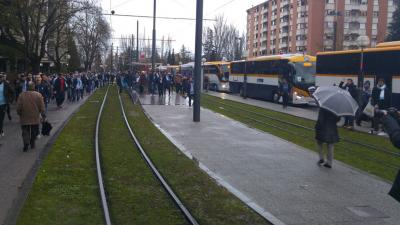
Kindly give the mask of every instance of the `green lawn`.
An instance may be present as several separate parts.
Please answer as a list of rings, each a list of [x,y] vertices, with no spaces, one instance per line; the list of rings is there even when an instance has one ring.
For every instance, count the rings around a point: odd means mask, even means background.
[[[105,106],[101,121],[100,134],[100,143],[102,158],[103,171],[110,209],[111,219],[114,224],[144,224],[148,225],[169,224],[174,225],[187,224],[186,220],[164,190],[159,182],[154,176],[142,158],[131,137],[123,119],[118,98],[118,92],[116,87],[111,87],[108,99]]]
[[[160,132],[144,114],[140,106],[133,104],[127,94],[123,94],[123,98],[127,115],[132,128],[140,141],[144,149],[162,174],[180,198],[200,224],[221,224],[232,225],[239,224],[270,224],[262,218],[224,188],[220,186],[204,172],[198,168],[194,162],[189,159]]]
[[[77,114],[71,119],[58,138],[39,170],[35,181],[22,210],[19,216],[17,224],[22,225],[52,225],[56,224],[61,225],[65,224],[84,225],[91,224],[95,225],[99,224],[103,224],[103,217],[96,175],[96,166],[94,158],[94,146],[93,135],[95,127],[97,114],[106,89],[100,89],[94,93],[86,103],[82,106]]]
[[[266,118],[262,115],[273,117],[281,120],[298,124],[314,129],[315,121],[310,120],[262,108],[220,98],[208,95],[202,95],[202,106],[209,109],[239,121],[247,125],[272,134],[311,150],[316,151],[314,135],[314,131],[311,131]],[[389,181],[393,180],[400,166],[400,158],[386,153],[372,150],[366,147],[343,141],[335,145],[335,158],[350,165],[380,177]],[[340,128],[339,131],[341,137],[351,140],[375,146],[380,149],[392,152],[400,153],[400,151],[394,147],[387,138],[382,137],[359,132],[355,132]],[[259,115],[241,110],[239,108],[257,112]]]

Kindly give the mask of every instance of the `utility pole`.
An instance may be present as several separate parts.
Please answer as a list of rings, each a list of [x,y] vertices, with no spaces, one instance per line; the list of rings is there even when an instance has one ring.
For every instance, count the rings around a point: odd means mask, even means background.
[[[136,49],[137,47],[136,57],[137,57],[136,61],[139,62],[139,22],[137,19],[137,41],[136,39],[137,43]]]
[[[202,67],[201,69],[202,57],[202,42],[203,20],[203,0],[197,0],[196,9],[196,26],[195,49],[195,68],[194,73],[195,77],[194,84],[195,92],[193,114],[193,121],[196,122],[200,122],[200,111],[201,89],[201,73]]]
[[[154,74],[155,70],[155,65],[156,49],[156,0],[154,0],[153,9],[153,32],[152,49],[152,71]]]
[[[112,42],[111,51],[111,66],[110,73],[114,72],[113,71],[113,44]]]

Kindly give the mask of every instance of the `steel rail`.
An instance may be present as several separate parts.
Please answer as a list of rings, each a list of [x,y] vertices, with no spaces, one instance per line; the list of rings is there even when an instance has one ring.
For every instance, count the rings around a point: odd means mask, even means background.
[[[167,192],[177,206],[184,215],[188,222],[193,225],[198,225],[198,223],[194,217],[192,216],[190,212],[185,206],[179,198],[174,192],[173,190],[157,169],[150,158],[144,150],[139,141],[135,135],[131,127],[127,118],[122,100],[120,94],[119,96],[120,106],[125,123],[129,131],[130,135],[138,149],[141,155],[144,159],[149,167],[152,171],[163,187]]]
[[[109,87],[108,87],[97,116],[97,119],[95,133],[95,149],[96,165],[97,175],[100,193],[101,200],[103,211],[105,221],[106,225],[112,225],[110,217],[109,208],[105,192],[104,184],[101,167],[101,163],[99,149],[99,136],[100,122],[105,103],[107,98],[108,94]]]
[[[216,100],[206,99],[207,100],[214,102],[216,102],[225,106],[226,106],[250,113],[273,120],[289,125],[311,131],[315,131],[315,129],[309,127],[294,123],[286,121],[269,116],[249,110],[238,107],[221,102]],[[394,152],[382,147],[382,148],[377,147],[377,146],[366,144],[356,141],[346,138],[343,137],[340,139],[351,144],[358,145],[362,146],[370,150],[381,152],[397,157],[400,157],[400,153]]]
[[[261,124],[272,127],[290,134],[296,135],[310,140],[315,140],[309,136],[292,131],[273,124],[269,123],[246,116],[241,115],[238,113],[233,113],[233,112],[223,108],[219,108],[221,109],[228,112],[236,115],[245,119],[253,121],[259,124]],[[357,156],[359,157],[367,160],[373,162],[382,164],[385,167],[397,170],[398,169],[400,168],[399,165],[397,165],[390,163],[384,162],[380,160],[362,155],[361,156]],[[350,152],[354,151],[354,150],[343,145],[339,143],[338,145],[339,145],[346,150]],[[206,101],[216,102],[217,104],[221,102],[206,99]],[[225,103],[220,103],[223,104]]]

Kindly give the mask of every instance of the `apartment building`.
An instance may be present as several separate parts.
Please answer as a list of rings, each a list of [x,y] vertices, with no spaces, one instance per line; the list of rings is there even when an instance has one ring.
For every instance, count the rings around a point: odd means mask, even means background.
[[[263,3],[253,7],[247,10],[247,49],[249,58],[264,55],[287,53],[305,53],[313,55],[320,51],[345,50],[358,48],[357,37],[367,35],[370,39],[370,46],[374,46],[378,43],[383,42],[388,32],[388,27],[392,20],[393,14],[395,7],[393,0],[268,0]]]

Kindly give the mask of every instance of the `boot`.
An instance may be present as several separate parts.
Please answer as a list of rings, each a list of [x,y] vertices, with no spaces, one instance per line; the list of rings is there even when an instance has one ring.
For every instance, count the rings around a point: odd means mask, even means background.
[[[27,144],[25,144],[23,148],[23,152],[27,152],[28,150],[29,145]]]
[[[30,142],[31,149],[35,149],[35,141],[34,140]]]

